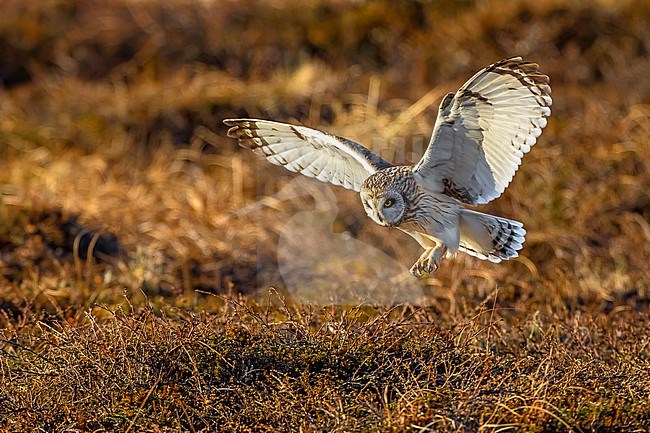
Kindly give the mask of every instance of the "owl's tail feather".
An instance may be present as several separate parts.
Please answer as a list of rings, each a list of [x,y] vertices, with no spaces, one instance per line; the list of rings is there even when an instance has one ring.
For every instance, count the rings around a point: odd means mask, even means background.
[[[477,258],[497,263],[501,261],[516,257],[524,242],[526,233],[521,222],[498,217],[466,209],[462,209],[460,216],[460,250]]]

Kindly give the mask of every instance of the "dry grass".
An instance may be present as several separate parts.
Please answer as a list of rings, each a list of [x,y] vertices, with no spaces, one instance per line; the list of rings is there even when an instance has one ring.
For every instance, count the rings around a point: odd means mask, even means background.
[[[287,308],[257,309],[230,302],[214,314],[180,313],[157,315],[148,307],[138,313],[111,312],[99,307],[86,312],[85,324],[41,321],[37,328],[6,343],[3,364],[3,409],[6,427],[37,426],[46,431],[84,430],[185,431],[249,431],[454,430],[466,431],[523,428],[529,431],[633,431],[648,422],[648,376],[647,343],[638,338],[649,327],[603,317],[598,324],[588,317],[557,317],[548,320],[535,316],[510,327],[494,319],[494,309],[483,308],[461,323],[440,325],[437,313],[408,307],[385,311],[343,310],[332,312]]]
[[[0,16],[0,81],[0,328],[0,427],[10,431],[280,431],[559,431],[642,431],[650,427],[649,262],[650,253],[650,37],[647,31],[650,6],[644,2],[491,1],[487,2],[358,3],[336,0],[252,2],[10,0]],[[524,221],[529,234],[520,260],[495,265],[460,256],[426,280],[387,280],[385,273],[399,275],[419,256],[418,246],[403,234],[378,228],[366,218],[356,195],[312,182],[296,183],[293,177],[241,150],[225,134],[221,119],[245,114],[302,123],[356,139],[403,161],[417,159],[430,132],[439,98],[484,65],[515,53],[540,63],[553,84],[554,106],[549,125],[504,196],[482,209]],[[285,231],[290,220],[309,224],[323,255],[316,261],[300,243],[284,242],[305,234]],[[369,295],[382,307],[354,307],[354,293]],[[296,301],[326,302],[335,297],[338,305],[309,307]],[[352,245],[346,256],[327,250]],[[388,305],[417,299],[418,307]]]

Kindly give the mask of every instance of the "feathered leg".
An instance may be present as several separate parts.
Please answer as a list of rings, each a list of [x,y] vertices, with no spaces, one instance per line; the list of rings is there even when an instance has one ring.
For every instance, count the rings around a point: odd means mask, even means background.
[[[431,273],[437,270],[443,257],[448,250],[446,244],[441,240],[429,235],[419,232],[401,229],[414,238],[425,250],[415,264],[411,267],[410,271],[413,275],[418,277],[425,273]]]
[[[428,247],[412,267],[409,271],[415,276],[420,276],[424,273],[434,273],[438,268],[442,258],[447,251],[447,248],[444,244],[440,243],[432,247]]]

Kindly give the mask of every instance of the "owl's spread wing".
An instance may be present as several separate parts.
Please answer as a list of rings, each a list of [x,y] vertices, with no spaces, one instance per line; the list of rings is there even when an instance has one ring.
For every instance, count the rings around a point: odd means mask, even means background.
[[[422,186],[431,192],[445,194],[470,205],[486,203],[500,196],[511,181],[521,162],[522,156],[530,150],[546,125],[552,102],[548,76],[539,73],[538,64],[522,61],[521,57],[513,57],[496,63],[480,71],[469,80],[454,94],[449,94],[441,103],[430,143],[424,155],[414,169],[414,174]]]
[[[349,139],[334,136],[311,128],[266,120],[252,119],[227,119],[223,122],[230,127],[228,136],[239,140],[240,145],[266,157],[273,164],[282,166],[293,172],[298,172],[307,176],[358,191],[365,179],[379,170],[392,166],[391,164],[361,145]]]

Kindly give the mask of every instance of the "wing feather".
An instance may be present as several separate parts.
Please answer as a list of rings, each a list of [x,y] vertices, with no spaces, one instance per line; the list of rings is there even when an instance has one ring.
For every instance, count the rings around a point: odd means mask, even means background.
[[[358,191],[366,178],[378,171],[393,165],[359,144],[346,138],[333,136],[321,131],[301,126],[259,119],[227,119],[223,122],[229,126],[228,136],[239,140],[239,144],[265,157],[272,163],[313,178]]]
[[[471,205],[486,203],[500,196],[511,181],[521,162],[522,157],[536,142],[547,122],[552,102],[548,76],[539,73],[538,64],[522,61],[521,57],[513,57],[496,63],[480,71],[464,84],[453,96],[448,95],[441,104],[429,147],[420,161],[414,168],[414,174],[422,186],[430,192],[443,193]]]

